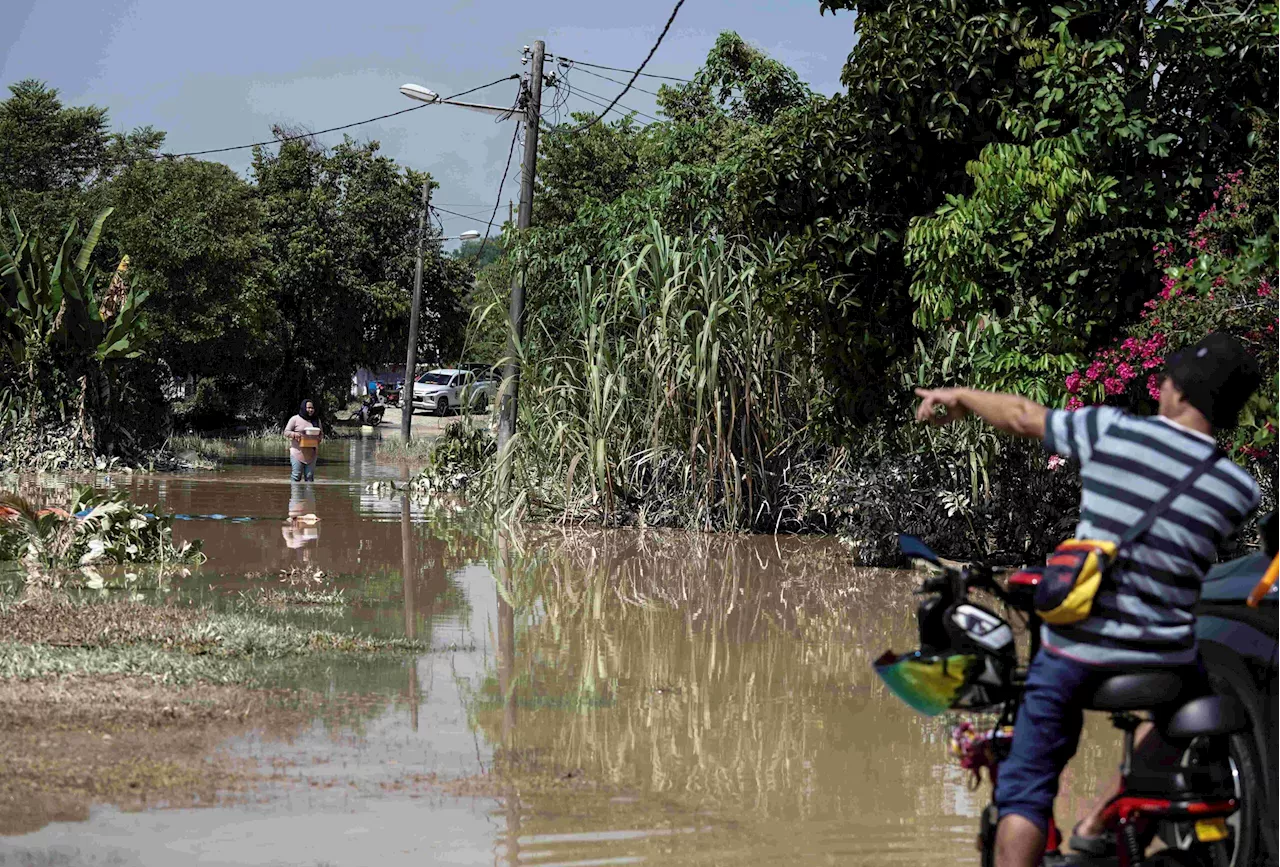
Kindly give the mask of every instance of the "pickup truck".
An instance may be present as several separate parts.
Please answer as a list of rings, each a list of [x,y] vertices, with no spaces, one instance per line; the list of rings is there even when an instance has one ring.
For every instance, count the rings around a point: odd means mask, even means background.
[[[427,409],[442,417],[452,410],[466,408],[471,411],[485,412],[488,408],[490,401],[496,398],[498,383],[481,372],[479,376],[472,370],[450,369],[437,369],[419,375],[414,383],[412,403],[413,407]]]

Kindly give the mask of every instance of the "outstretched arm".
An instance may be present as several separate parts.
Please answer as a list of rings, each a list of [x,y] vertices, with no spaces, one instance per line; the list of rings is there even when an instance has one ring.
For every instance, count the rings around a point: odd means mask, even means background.
[[[977,415],[997,429],[1021,437],[1040,439],[1044,437],[1047,408],[1033,401],[1014,395],[963,388],[945,388],[941,389],[916,389],[915,394],[923,399],[916,416],[918,422],[928,422],[940,426],[960,419],[971,413]],[[938,413],[938,407],[944,407],[945,413]]]

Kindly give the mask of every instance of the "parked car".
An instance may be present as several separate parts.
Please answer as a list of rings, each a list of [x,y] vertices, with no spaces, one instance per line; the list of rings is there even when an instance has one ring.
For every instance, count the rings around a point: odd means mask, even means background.
[[[420,375],[414,383],[412,404],[414,408],[430,409],[442,417],[451,410],[466,407],[469,411],[483,412],[487,410],[491,399],[496,398],[497,384],[493,379],[480,379],[471,370],[451,369],[436,369]]]

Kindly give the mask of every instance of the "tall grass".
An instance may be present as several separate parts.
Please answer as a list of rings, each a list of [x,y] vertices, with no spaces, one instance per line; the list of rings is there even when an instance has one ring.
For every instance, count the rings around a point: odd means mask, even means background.
[[[561,317],[554,328],[535,314],[522,350],[520,429],[509,454],[494,459],[512,459],[516,508],[551,510],[566,519],[716,529],[747,527],[764,522],[778,501],[784,468],[780,459],[808,416],[807,404],[814,396],[794,387],[798,378],[782,327],[763,308],[769,252],[721,238],[698,240],[668,236],[654,224],[633,253],[624,257],[610,274],[585,269],[576,280],[567,330]],[[495,306],[486,315],[501,315]]]

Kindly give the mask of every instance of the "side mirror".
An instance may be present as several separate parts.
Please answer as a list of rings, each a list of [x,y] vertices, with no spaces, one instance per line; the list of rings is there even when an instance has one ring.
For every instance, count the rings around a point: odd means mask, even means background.
[[[900,550],[904,556],[910,559],[917,559],[924,560],[935,565],[940,565],[941,561],[939,556],[917,537],[901,533],[898,538]]]
[[[1280,551],[1280,515],[1272,512],[1258,522],[1258,533],[1262,538],[1262,548],[1266,553],[1267,557],[1275,557]]]

